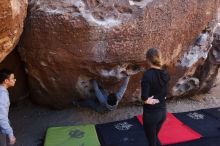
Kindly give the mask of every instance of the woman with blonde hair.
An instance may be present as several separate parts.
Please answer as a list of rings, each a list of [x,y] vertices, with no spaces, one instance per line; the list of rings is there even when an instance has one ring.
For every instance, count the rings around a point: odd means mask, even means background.
[[[152,48],[147,51],[146,55],[146,59],[149,64],[150,68],[145,71],[141,83],[141,96],[144,103],[143,108],[143,124],[145,133],[149,143],[149,146],[162,146],[158,138],[158,134],[160,130],[162,125],[166,118],[166,108],[165,99],[167,95],[167,89],[168,82],[170,78],[168,73],[164,70],[162,68],[162,60],[161,53],[158,49],[154,48]]]

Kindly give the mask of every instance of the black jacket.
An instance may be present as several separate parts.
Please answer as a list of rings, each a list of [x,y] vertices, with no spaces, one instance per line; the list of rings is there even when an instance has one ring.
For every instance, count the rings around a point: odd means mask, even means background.
[[[154,95],[154,98],[159,100],[160,101],[158,104],[152,105],[148,104],[144,104],[144,110],[153,110],[166,109],[165,98],[167,96],[168,84],[169,79],[170,81],[170,77],[168,73],[164,70],[160,69],[150,68],[144,72],[144,75],[141,82],[141,97],[143,101],[148,100],[146,99]]]

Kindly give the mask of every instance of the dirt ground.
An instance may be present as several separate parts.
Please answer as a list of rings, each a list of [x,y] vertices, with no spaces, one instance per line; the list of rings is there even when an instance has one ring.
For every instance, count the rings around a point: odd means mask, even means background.
[[[103,114],[99,114],[89,109],[83,108],[73,108],[62,110],[54,110],[41,107],[34,105],[27,101],[27,102],[21,104],[16,106],[12,106],[10,109],[10,118],[17,140],[16,146],[43,146],[44,139],[46,132],[47,127],[60,126],[75,125],[86,124],[92,124],[103,123],[125,119],[130,118],[134,116],[142,113],[142,106],[120,106],[117,110],[113,111]],[[219,75],[215,85],[209,93],[198,96],[199,100],[189,99],[173,100],[167,102],[168,112],[181,112],[194,110],[215,107],[220,107],[220,75]]]

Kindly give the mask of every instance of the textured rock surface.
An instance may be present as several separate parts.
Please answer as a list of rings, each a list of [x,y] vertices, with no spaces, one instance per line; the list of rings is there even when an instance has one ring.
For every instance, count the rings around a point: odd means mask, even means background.
[[[0,3],[0,62],[13,50],[17,43],[23,30],[23,23],[26,16],[27,10],[27,0],[1,0]]]
[[[28,22],[19,50],[20,54],[26,65],[29,77],[30,87],[33,99],[40,104],[53,106],[58,108],[68,106],[74,98],[94,98],[94,94],[91,84],[89,80],[93,78],[97,79],[100,85],[110,92],[117,90],[124,76],[123,72],[127,72],[133,74],[126,92],[124,102],[133,102],[140,99],[140,80],[142,73],[140,72],[145,64],[145,53],[148,48],[153,47],[157,47],[161,49],[168,69],[172,77],[170,88],[170,96],[179,96],[186,95],[195,89],[200,88],[200,84],[199,77],[195,76],[195,71],[199,65],[203,66],[209,50],[213,32],[215,30],[217,22],[209,23],[217,17],[219,0],[200,1],[198,0],[126,0],[115,1],[101,0],[67,0],[63,1],[45,0],[31,0]],[[181,78],[186,82],[193,82],[193,86],[189,88],[182,88]],[[189,54],[195,54],[191,57]],[[203,77],[208,77],[208,74]]]

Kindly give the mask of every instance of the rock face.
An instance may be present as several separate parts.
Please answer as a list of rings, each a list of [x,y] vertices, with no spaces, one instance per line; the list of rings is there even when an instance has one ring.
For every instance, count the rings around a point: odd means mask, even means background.
[[[27,11],[27,0],[1,0],[0,3],[0,62],[14,49],[17,44],[21,34],[23,30],[24,19],[25,19]]]
[[[206,74],[196,73],[198,67],[202,68],[205,64],[209,64],[206,60],[209,51],[211,47],[212,37],[218,22],[217,18],[219,1],[215,0],[204,1],[192,0],[122,0],[118,1],[100,0],[67,0],[63,1],[45,0],[32,0],[30,4],[28,23],[21,42],[19,46],[19,51],[22,58],[26,65],[26,69],[29,77],[29,82],[33,100],[42,105],[47,105],[60,108],[70,105],[73,99],[86,98],[94,98],[94,92],[91,84],[90,79],[96,79],[100,85],[109,92],[113,92],[117,91],[124,76],[124,71],[132,75],[123,102],[134,102],[140,99],[140,81],[143,69],[146,63],[145,58],[145,53],[149,48],[154,47],[160,48],[163,54],[165,64],[171,75],[170,90],[170,96],[181,96],[195,93],[200,90],[201,79],[206,79],[210,77],[211,71]]]

